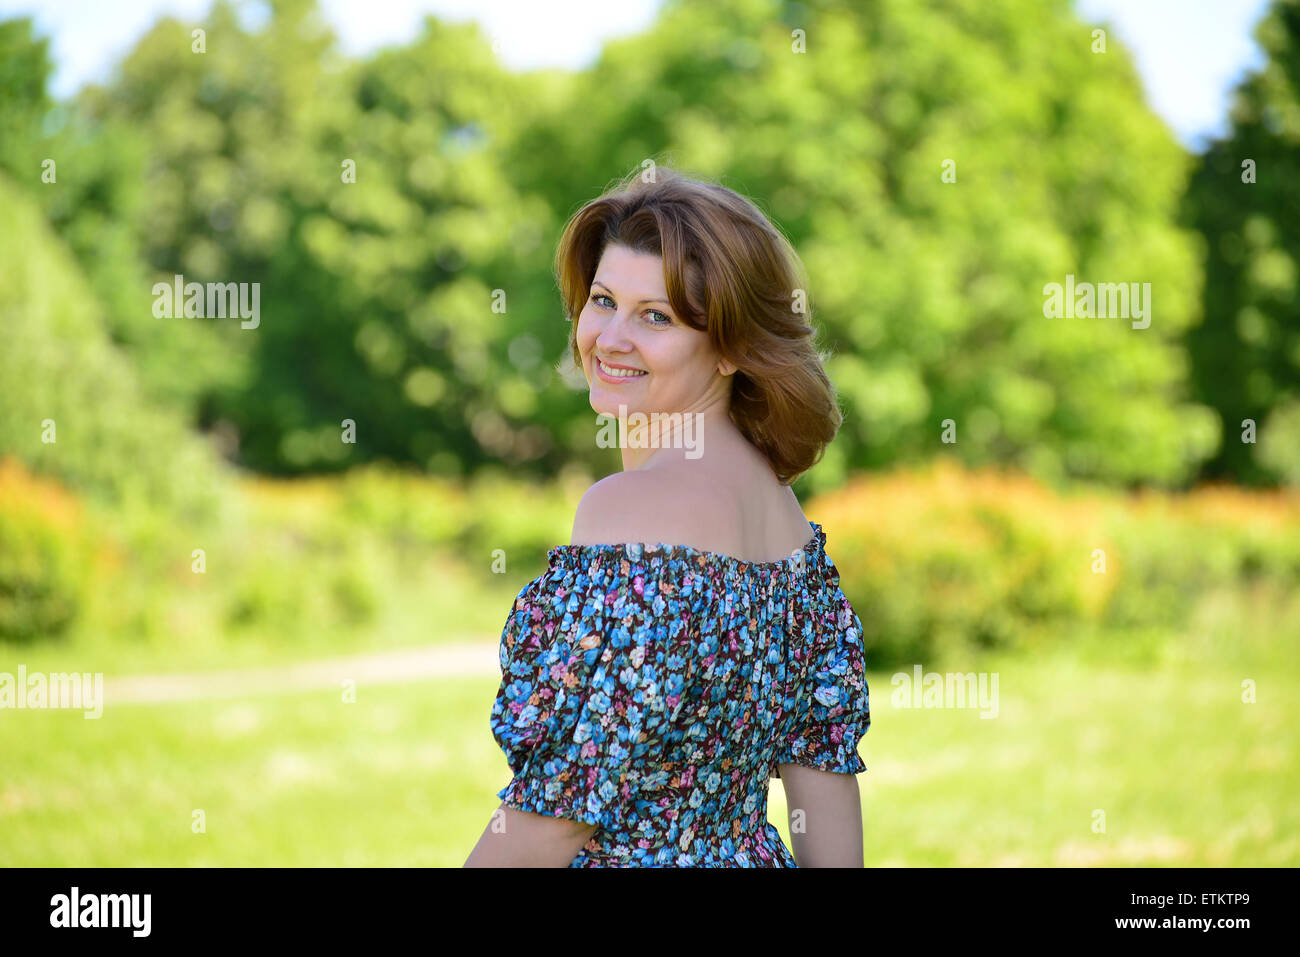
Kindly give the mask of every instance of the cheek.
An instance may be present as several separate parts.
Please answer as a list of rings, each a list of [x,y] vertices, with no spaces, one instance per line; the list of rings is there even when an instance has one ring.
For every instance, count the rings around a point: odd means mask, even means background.
[[[594,342],[601,332],[608,320],[602,315],[598,309],[589,303],[578,315],[578,336],[589,342]]]
[[[595,324],[588,316],[588,312],[585,308],[578,316],[575,339],[581,352],[585,353],[589,351],[599,331],[595,328]]]

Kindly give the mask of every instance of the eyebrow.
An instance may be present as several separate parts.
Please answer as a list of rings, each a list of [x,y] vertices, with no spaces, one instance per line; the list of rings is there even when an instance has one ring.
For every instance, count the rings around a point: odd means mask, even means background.
[[[639,305],[649,303],[661,303],[671,307],[671,303],[666,300],[659,298],[652,299],[642,299],[635,305]],[[612,289],[600,280],[593,280],[593,284],[599,284],[612,293]]]

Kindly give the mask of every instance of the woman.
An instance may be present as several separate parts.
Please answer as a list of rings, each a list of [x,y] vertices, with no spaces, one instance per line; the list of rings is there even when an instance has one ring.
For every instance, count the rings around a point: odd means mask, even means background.
[[[842,422],[805,310],[802,266],[790,244],[751,202],[730,190],[659,166],[585,205],[566,225],[557,254],[557,277],[570,317],[578,315],[570,340],[574,361],[585,371],[593,410],[627,421],[622,471],[592,485],[577,508],[571,544],[549,550],[547,571],[520,590],[501,639],[502,682],[491,712],[491,728],[515,775],[465,866],[863,866],[861,810],[855,774],[867,769],[856,749],[870,722],[861,622],[842,591],[821,527],[805,518],[789,484],[817,461]],[[772,776],[781,778],[789,807],[793,854],[767,819],[767,789]]]

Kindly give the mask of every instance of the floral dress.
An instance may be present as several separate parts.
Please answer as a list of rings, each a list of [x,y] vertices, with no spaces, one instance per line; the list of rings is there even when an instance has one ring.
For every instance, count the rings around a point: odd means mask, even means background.
[[[867,770],[857,748],[870,723],[861,621],[840,588],[838,570],[826,553],[823,527],[810,521],[814,536],[801,551],[783,560],[756,564],[683,545],[602,544],[557,546],[548,551],[548,570],[519,591],[499,645],[502,681],[491,711],[490,726],[514,776],[498,795],[507,807],[594,824],[597,829],[569,867],[640,866],[795,867],[793,856],[768,818],[768,783],[783,762],[851,775]]]

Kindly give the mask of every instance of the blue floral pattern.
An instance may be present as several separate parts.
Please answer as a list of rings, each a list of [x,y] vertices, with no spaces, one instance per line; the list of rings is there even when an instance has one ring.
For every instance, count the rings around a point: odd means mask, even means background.
[[[871,723],[861,621],[844,594],[820,524],[809,522],[814,535],[802,550],[783,560],[756,564],[679,544],[559,545],[548,552],[548,570],[520,589],[499,645],[502,681],[491,711],[490,726],[514,776],[497,794],[508,807],[594,824],[598,829],[569,866],[702,866],[795,867],[793,856],[768,818],[768,783],[781,762],[854,775],[867,769],[857,746]]]

